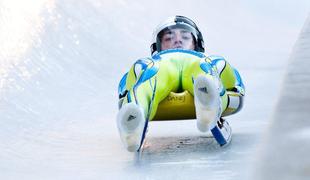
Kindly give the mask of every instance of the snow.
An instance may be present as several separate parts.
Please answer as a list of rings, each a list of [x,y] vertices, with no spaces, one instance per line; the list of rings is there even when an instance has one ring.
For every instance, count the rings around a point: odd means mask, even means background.
[[[230,180],[246,178],[255,164],[257,148],[261,142],[270,124],[271,115],[276,104],[289,55],[308,13],[310,2],[303,0],[297,2],[283,1],[217,1],[175,1],[137,1],[131,2],[124,0],[107,1],[91,0],[82,1],[34,0],[23,2],[16,0],[2,0],[0,4],[0,170],[0,179],[108,179],[201,179],[201,178]],[[246,86],[245,108],[239,113],[227,118],[233,129],[233,137],[232,144],[225,148],[218,147],[209,133],[205,134],[198,132],[194,121],[151,122],[147,136],[147,146],[140,157],[126,151],[122,146],[117,132],[115,120],[117,109],[117,85],[121,77],[136,59],[150,55],[149,48],[152,32],[158,23],[167,17],[176,14],[181,14],[196,20],[204,35],[208,53],[222,55],[239,70]]]

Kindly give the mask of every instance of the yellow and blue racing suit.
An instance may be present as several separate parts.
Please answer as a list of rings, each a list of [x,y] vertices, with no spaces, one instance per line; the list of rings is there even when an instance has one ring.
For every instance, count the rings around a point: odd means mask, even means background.
[[[162,101],[168,96],[170,92],[181,92],[186,90],[193,95],[193,86],[195,78],[199,75],[212,76],[218,79],[221,83],[220,94],[222,105],[222,116],[225,116],[233,114],[237,112],[242,108],[244,93],[244,86],[238,71],[234,68],[221,56],[207,56],[204,54],[199,52],[188,50],[175,49],[171,50],[165,50],[149,58],[140,59],[136,61],[128,72],[124,75],[119,84],[119,109],[123,105],[130,102],[134,102],[144,109],[145,118],[148,120],[152,120],[156,113],[158,105]]]

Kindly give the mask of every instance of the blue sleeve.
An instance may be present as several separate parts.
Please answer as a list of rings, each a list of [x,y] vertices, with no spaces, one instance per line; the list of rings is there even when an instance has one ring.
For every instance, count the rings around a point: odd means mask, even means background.
[[[126,81],[128,73],[128,72],[125,74],[124,75],[121,79],[119,83],[118,90],[119,98],[121,98],[126,92],[126,87],[125,89],[126,85]]]

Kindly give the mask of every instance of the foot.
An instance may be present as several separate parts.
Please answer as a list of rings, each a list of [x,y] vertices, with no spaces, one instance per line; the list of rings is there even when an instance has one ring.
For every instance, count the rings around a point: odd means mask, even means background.
[[[131,152],[138,151],[143,141],[144,131],[146,123],[146,119],[145,118],[143,109],[136,104],[134,103],[129,103],[124,105],[123,105],[119,112],[118,111],[117,120],[117,125],[121,139],[123,143],[127,150]]]
[[[205,132],[215,127],[216,126],[216,122],[219,120],[221,111],[221,101],[219,93],[219,83],[215,78],[210,75],[211,76],[199,76],[195,79],[194,84],[194,98],[196,114],[197,122],[197,127],[201,132]]]

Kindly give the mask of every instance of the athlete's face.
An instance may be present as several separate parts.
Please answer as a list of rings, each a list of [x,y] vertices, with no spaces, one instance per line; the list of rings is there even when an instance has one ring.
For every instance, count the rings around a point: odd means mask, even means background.
[[[188,31],[184,29],[175,28],[177,29],[172,29],[168,30],[165,32],[164,33],[161,40],[161,50],[174,49],[178,48],[182,49],[193,50],[195,49],[194,40],[193,36],[192,36],[191,32]]]

